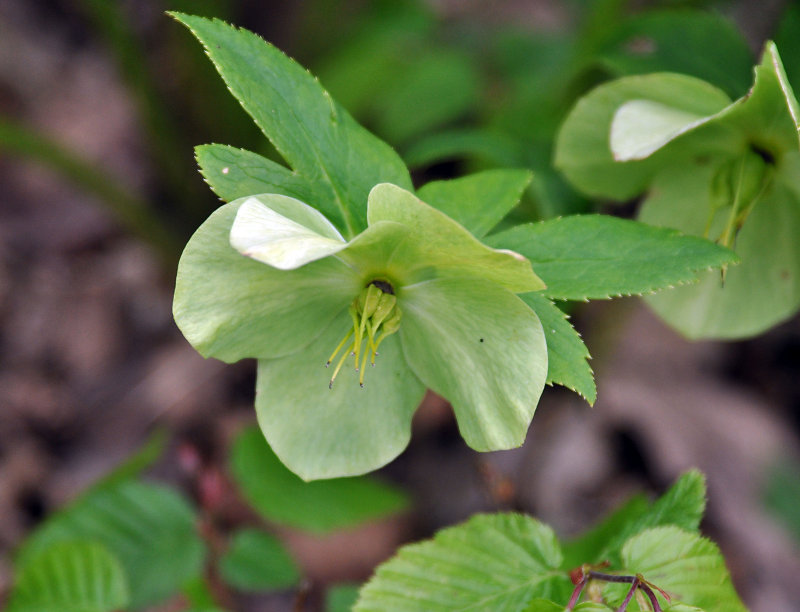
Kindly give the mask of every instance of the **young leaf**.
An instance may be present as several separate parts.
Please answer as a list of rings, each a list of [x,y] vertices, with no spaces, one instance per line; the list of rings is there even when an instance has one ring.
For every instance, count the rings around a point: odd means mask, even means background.
[[[220,560],[219,569],[224,580],[236,588],[247,591],[269,591],[290,588],[299,582],[300,574],[294,562],[279,540],[267,533],[254,529],[244,529],[235,533],[228,549]]]
[[[519,201],[522,194],[532,179],[532,174],[526,170],[501,170],[489,170],[457,179],[430,182],[419,189],[417,193],[420,199],[440,210],[459,223],[479,239],[485,236]]]
[[[566,314],[550,300],[539,293],[527,293],[519,296],[536,313],[540,320],[544,331],[548,355],[548,364],[547,383],[565,386],[583,397],[592,405],[596,399],[596,387],[592,370],[587,360],[590,358],[589,351],[578,333],[570,323]]]
[[[737,262],[736,255],[730,250],[699,238],[682,235],[678,232],[604,215],[578,215],[532,224],[525,224],[490,237],[485,241],[493,247],[514,250],[529,259],[535,271],[548,286],[540,293],[552,299],[584,300],[645,293],[698,279],[698,271]]]
[[[556,571],[562,560],[560,549],[553,530],[529,517],[514,514],[476,515],[463,525],[445,529],[437,533],[432,540],[403,547],[395,557],[378,568],[374,576],[362,589],[353,612],[415,612],[419,610],[453,611],[480,610],[520,610],[535,597],[567,602],[573,587],[566,574]]]
[[[40,552],[56,543],[68,540],[95,541],[101,543],[117,557],[128,576],[131,589],[131,607],[140,608],[156,603],[178,591],[184,582],[200,573],[206,550],[195,529],[196,515],[181,496],[170,489],[156,485],[125,481],[88,492],[73,504],[50,518],[26,540],[15,561],[15,567],[22,571]]]
[[[94,542],[62,541],[54,544],[31,558],[27,564],[19,570],[6,612],[112,612],[126,607],[129,602],[129,591],[126,576],[118,560],[102,545]]]
[[[314,77],[288,57],[253,33],[227,25],[223,22],[177,13],[170,14],[190,29],[202,44],[231,91],[295,172],[317,188],[327,191],[324,200],[307,202],[316,207],[349,238],[366,227],[366,204],[369,191],[376,183],[389,182],[411,189],[411,182],[406,167],[393,150],[361,127],[328,94]]]
[[[730,576],[717,546],[712,542],[696,534],[685,531],[675,526],[665,526],[644,531],[628,540],[622,550],[622,560],[627,574],[641,574],[646,580],[669,593],[673,601],[689,606],[696,606],[708,612],[747,612],[732,585]],[[604,594],[612,605],[620,605],[630,585],[618,584],[607,584],[604,588]],[[635,599],[627,609],[632,612],[641,610]],[[665,602],[661,595],[655,592],[664,607]]]
[[[232,471],[237,483],[245,496],[258,512],[270,521],[318,533],[330,531],[338,528],[351,527],[370,520],[375,520],[403,510],[408,502],[406,496],[398,490],[376,480],[363,477],[304,482],[284,466],[271,450],[258,428],[249,428],[241,433],[235,441],[231,454]]]
[[[706,499],[706,489],[704,476],[698,470],[690,470],[682,475],[667,492],[651,505],[646,503],[641,497],[636,497],[606,519],[598,526],[574,540],[564,544],[565,568],[576,567],[586,563],[596,563],[608,560],[618,565],[621,546],[627,539],[649,528],[667,525],[672,525],[691,531],[697,531],[704,512]]]

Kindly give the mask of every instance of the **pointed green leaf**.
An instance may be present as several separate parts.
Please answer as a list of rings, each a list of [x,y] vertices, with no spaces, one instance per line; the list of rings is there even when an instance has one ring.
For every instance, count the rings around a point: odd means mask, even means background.
[[[369,199],[369,221],[371,225],[381,222],[392,222],[401,224],[409,229],[410,239],[401,242],[394,252],[390,261],[415,276],[413,282],[444,276],[486,279],[515,292],[533,291],[543,288],[543,284],[532,270],[529,262],[518,254],[489,248],[480,242],[463,227],[438,210],[424,203],[410,192],[391,184],[379,184],[371,191]]]
[[[561,562],[561,553],[554,533],[550,528],[529,517],[513,514],[477,515],[464,524],[442,530],[431,540],[403,547],[394,558],[380,566],[373,577],[362,589],[353,612],[416,612],[423,610],[434,612],[480,610],[520,610],[535,597],[567,602],[573,587],[566,573],[556,571]]]
[[[226,582],[236,588],[247,591],[268,591],[286,589],[296,585],[300,579],[300,573],[291,557],[279,540],[267,533],[256,529],[244,529],[235,533],[227,550],[219,560],[219,571]]]
[[[190,239],[180,260],[177,276],[173,312],[177,325],[192,345],[204,356],[212,356],[225,361],[234,361],[248,357],[269,357],[282,355],[299,350],[320,334],[336,315],[346,309],[360,288],[359,281],[347,266],[332,258],[314,262],[292,271],[279,270],[239,254],[229,243],[230,229],[241,201],[218,208]]]
[[[679,111],[701,117],[715,114],[730,104],[730,99],[721,91],[699,79],[677,74],[662,73],[642,76],[625,77],[600,86],[579,100],[562,125],[556,144],[555,164],[577,188],[590,195],[625,200],[642,192],[658,169],[680,155],[681,151],[661,153],[640,161],[621,163],[614,160],[609,144],[609,135],[613,119],[619,108],[631,100],[645,100],[670,106]],[[689,152],[735,151],[743,145],[744,137],[721,131],[691,144]]]
[[[529,170],[508,170],[500,169],[485,171],[460,178],[443,181],[435,181],[428,183],[417,191],[420,199],[441,211],[460,224],[478,238],[485,236],[514,207],[518,204],[523,192],[533,178]]]
[[[717,546],[709,540],[674,526],[664,526],[645,531],[628,540],[622,550],[622,560],[625,568],[624,572],[630,574],[642,574],[645,579],[669,593],[674,602],[679,602],[685,606],[697,606],[708,612],[746,612],[745,608],[733,588],[730,576]],[[619,605],[624,598],[628,585],[618,584],[607,584],[603,592],[612,604]],[[634,599],[628,608],[631,612],[640,610]],[[656,594],[664,607],[665,601],[661,594]]]
[[[63,541],[54,544],[31,558],[19,571],[8,605],[7,612],[112,612],[126,607],[129,602],[129,591],[126,576],[118,560],[103,545],[92,542]]]
[[[547,376],[547,349],[541,324],[535,313],[513,293],[484,280],[443,278],[405,287],[398,294],[398,301],[403,317],[399,334],[408,363],[422,382],[452,404],[462,436],[472,448],[482,451],[505,449],[520,446],[525,438]]]
[[[104,545],[120,562],[128,576],[131,593],[131,606],[138,609],[156,603],[177,592],[184,582],[201,572],[206,549],[196,531],[196,514],[181,496],[166,487],[129,481],[91,491],[69,507],[50,518],[28,538],[18,553],[15,564],[19,569],[27,566],[36,555],[55,543],[68,540],[95,541]]]
[[[312,184],[321,184],[329,193],[325,201],[311,202],[349,238],[366,227],[366,200],[369,190],[377,183],[387,181],[409,188],[411,184],[406,167],[392,149],[358,125],[345,110],[335,103],[314,77],[288,57],[253,33],[230,26],[222,22],[178,13],[170,13],[179,21],[188,27],[200,41],[231,91],[295,172]]]
[[[682,475],[669,490],[654,503],[649,504],[637,496],[594,528],[571,542],[564,544],[565,568],[576,567],[586,563],[597,563],[608,560],[614,565],[620,564],[620,549],[628,538],[646,529],[666,525],[673,525],[691,531],[697,531],[705,509],[706,489],[704,476],[698,470],[690,470]]]
[[[231,465],[234,477],[244,496],[263,517],[272,522],[318,533],[354,526],[367,521],[378,519],[403,510],[408,504],[408,498],[399,490],[372,478],[364,477],[305,482],[285,468],[265,441],[262,433],[256,428],[249,428],[238,435],[231,454]]]
[[[698,271],[720,267],[738,260],[733,252],[703,239],[682,235],[678,232],[604,215],[578,215],[532,224],[521,225],[487,239],[488,245],[511,249],[526,257],[547,286],[541,293],[553,299],[584,300],[645,293],[681,283],[692,282],[698,278]]]
[[[787,181],[800,182],[787,176],[795,174],[788,162],[755,206],[737,235],[735,249],[742,262],[727,269],[724,286],[719,272],[704,272],[698,284],[672,289],[644,299],[668,323],[689,338],[741,338],[758,334],[795,313],[800,305],[800,240],[800,191]],[[691,165],[673,167],[659,174],[640,212],[640,219],[647,223],[678,228],[687,233],[701,235],[708,224],[709,195],[715,167]]]
[[[547,383],[565,386],[583,397],[592,405],[596,399],[596,387],[592,370],[587,361],[590,357],[588,349],[577,332],[570,323],[566,314],[551,301],[539,293],[527,293],[519,296],[537,315],[542,325],[546,339],[548,356],[548,366]]]
[[[230,244],[241,254],[282,270],[293,270],[315,260],[322,259],[343,249],[347,244],[332,224],[317,210],[295,199],[275,194],[265,194],[244,198],[236,203],[240,205],[230,231]]]
[[[219,198],[228,203],[253,194],[274,193],[292,197],[320,208],[320,203],[329,199],[329,190],[317,183],[311,183],[298,174],[277,163],[255,153],[229,146],[217,144],[196,146],[195,153],[201,173],[209,185]]]

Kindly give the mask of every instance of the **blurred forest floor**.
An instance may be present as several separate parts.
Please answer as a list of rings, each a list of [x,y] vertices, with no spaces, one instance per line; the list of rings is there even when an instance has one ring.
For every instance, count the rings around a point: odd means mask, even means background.
[[[795,319],[753,341],[733,343],[687,343],[663,326],[638,300],[628,299],[582,307],[574,319],[594,356],[600,397],[593,410],[571,393],[548,388],[523,448],[481,456],[466,448],[443,401],[431,395],[416,418],[411,447],[382,473],[411,492],[416,506],[404,517],[324,538],[284,533],[311,581],[361,580],[402,541],[424,537],[479,510],[513,508],[532,513],[565,535],[579,532],[636,491],[661,492],[685,469],[695,465],[708,475],[710,502],[704,530],[721,544],[740,593],[754,612],[796,611],[800,543],[765,507],[765,494],[774,465],[798,457],[800,430],[800,320]],[[130,236],[94,198],[37,164],[0,154],[0,554],[0,593],[10,588],[10,552],[38,522],[135,450],[155,426],[165,426],[170,434],[169,450],[154,472],[194,496],[202,495],[203,482],[185,458],[199,456],[203,474],[225,474],[226,447],[234,433],[253,420],[253,363],[230,365],[200,358],[176,330],[171,317],[172,272],[147,245]],[[69,0],[0,0],[0,113],[19,118],[79,153],[138,197],[169,207],[169,196],[158,190],[159,163],[148,149],[135,105],[105,47]],[[245,10],[251,21],[242,23],[291,52],[291,8]],[[164,6],[156,0],[139,3],[137,28],[149,39],[175,26],[162,16]],[[243,610],[289,610],[291,598],[242,602]],[[209,211],[215,202],[196,173],[187,182]],[[181,151],[186,168],[192,165],[191,145],[210,141],[215,135],[200,134]],[[543,2],[543,19],[559,19]]]

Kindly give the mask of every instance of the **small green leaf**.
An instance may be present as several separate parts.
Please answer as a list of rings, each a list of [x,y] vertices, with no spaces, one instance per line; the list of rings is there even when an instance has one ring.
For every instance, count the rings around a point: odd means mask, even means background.
[[[596,387],[592,370],[587,360],[590,358],[589,351],[578,333],[570,323],[566,314],[550,300],[539,293],[528,293],[518,296],[539,316],[546,339],[548,355],[548,366],[547,383],[565,386],[583,397],[592,405],[596,399]]]
[[[102,545],[94,542],[62,541],[53,544],[30,558],[20,570],[8,604],[7,612],[112,612],[126,607],[129,602],[128,582],[119,561]]]
[[[552,299],[583,300],[646,293],[681,283],[692,282],[698,278],[698,271],[720,267],[737,261],[736,255],[730,250],[699,238],[683,235],[678,232],[604,215],[577,215],[533,224],[521,225],[488,238],[487,243],[497,248],[508,248],[524,255],[547,286],[541,293]]]
[[[359,585],[339,584],[331,587],[326,591],[325,600],[325,612],[351,612],[358,598],[359,592]]]
[[[290,555],[276,538],[265,532],[254,529],[244,529],[235,533],[228,549],[220,560],[219,569],[224,580],[236,588],[247,591],[267,591],[285,589],[295,586],[300,581],[300,573]]]
[[[138,609],[158,602],[178,591],[184,582],[200,573],[206,550],[195,528],[196,515],[183,498],[173,491],[161,486],[128,481],[88,492],[73,504],[50,518],[25,541],[16,558],[15,566],[23,571],[36,555],[53,544],[67,540],[95,541],[101,543],[118,558],[128,577],[131,591],[131,606]]]
[[[374,479],[366,478],[346,478],[320,481],[310,483],[304,482],[284,467],[266,443],[258,428],[249,428],[241,433],[234,444],[231,455],[232,472],[245,497],[262,516],[276,523],[318,533],[354,526],[367,521],[378,519],[403,510],[408,504],[407,497],[399,490]]]
[[[195,153],[201,173],[213,191],[225,202],[231,202],[240,198],[256,194],[271,193],[285,195],[317,206],[328,197],[328,192],[318,184],[310,182],[285,167],[255,153],[229,146],[217,144],[196,146]]]
[[[517,296],[503,288],[480,279],[442,278],[407,287],[397,296],[403,312],[403,322],[399,333],[406,358],[419,379],[431,389],[449,400],[453,407],[461,434],[470,447],[480,451],[507,449],[520,446],[524,441],[547,376],[547,349],[542,326],[536,314]]]
[[[520,610],[535,597],[567,602],[573,587],[566,573],[557,571],[562,559],[557,539],[550,528],[529,517],[513,514],[476,515],[464,524],[442,530],[431,540],[403,547],[394,558],[380,566],[362,590],[353,612],[394,612],[492,610]]]
[[[630,574],[641,574],[648,581],[669,593],[675,603],[679,602],[685,606],[696,606],[708,612],[747,612],[732,585],[730,576],[717,546],[712,542],[694,533],[685,531],[675,526],[665,526],[644,531],[628,540],[622,550],[623,572]],[[619,584],[607,584],[604,588],[604,594],[613,605],[619,605],[624,598],[629,585]],[[635,600],[627,608],[632,612],[640,610]],[[658,598],[665,604],[661,595],[657,593]]]
[[[323,200],[311,202],[349,238],[366,227],[366,203],[369,190],[377,183],[388,181],[410,189],[411,182],[405,165],[391,148],[358,125],[343,108],[336,104],[315,78],[295,62],[253,33],[227,25],[223,22],[172,12],[173,17],[188,27],[204,46],[208,55],[234,95],[296,173],[313,185],[313,189],[324,189],[327,195]]]
[[[646,529],[666,525],[674,525],[693,532],[697,530],[705,508],[706,489],[704,476],[698,470],[690,470],[682,475],[668,491],[653,504],[649,504],[640,497],[635,497],[593,529],[575,540],[564,544],[565,568],[576,567],[586,563],[596,563],[608,560],[618,565],[621,546],[628,538]]]
[[[533,178],[531,172],[526,170],[506,170],[501,169],[486,171],[451,180],[430,182],[418,190],[419,198],[441,211],[462,225],[479,239],[485,236],[514,207],[518,204],[523,192]]]

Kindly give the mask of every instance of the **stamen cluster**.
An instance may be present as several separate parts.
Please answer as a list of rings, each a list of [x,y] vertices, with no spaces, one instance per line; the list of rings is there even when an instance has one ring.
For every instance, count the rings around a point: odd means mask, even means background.
[[[396,332],[400,327],[401,312],[397,306],[397,300],[392,287],[387,281],[377,280],[370,282],[353,301],[349,308],[353,325],[333,352],[326,363],[327,368],[342,350],[347,346],[339,359],[329,383],[331,389],[335,379],[348,356],[353,356],[355,371],[360,372],[359,383],[363,389],[366,363],[369,356],[371,366],[374,366],[380,343],[388,336]]]

